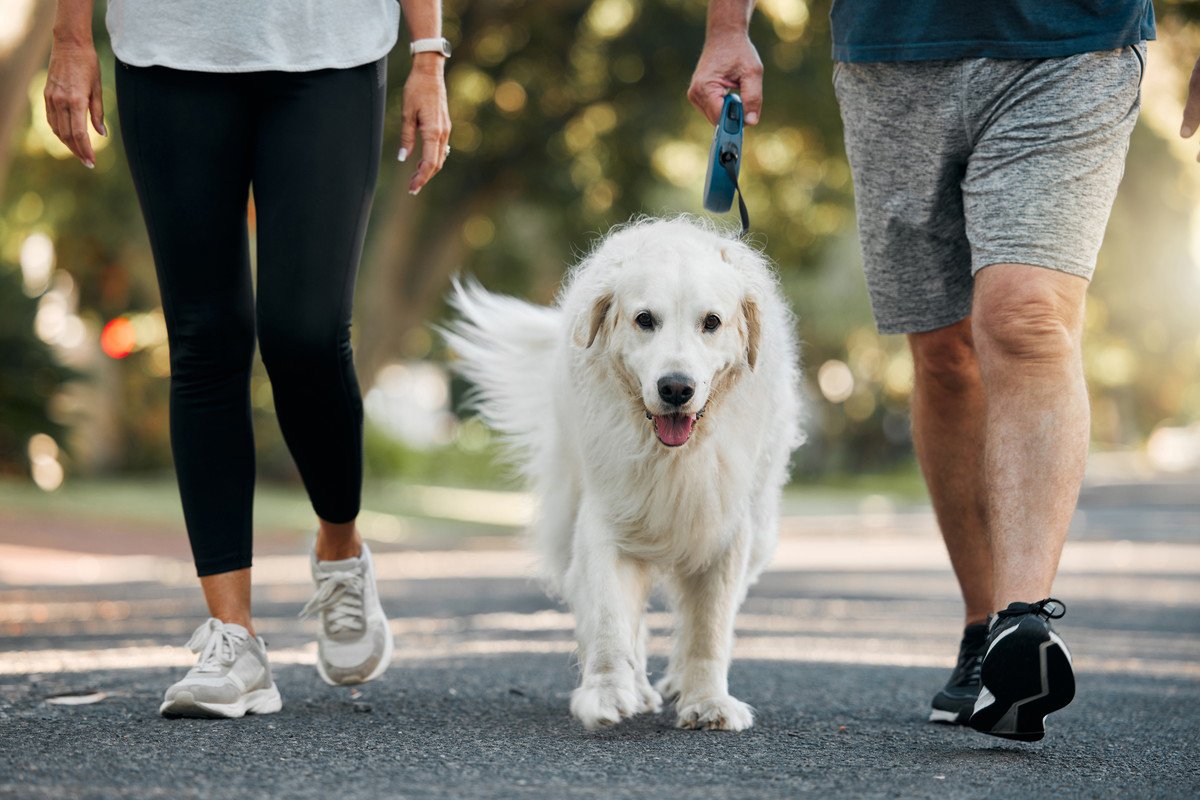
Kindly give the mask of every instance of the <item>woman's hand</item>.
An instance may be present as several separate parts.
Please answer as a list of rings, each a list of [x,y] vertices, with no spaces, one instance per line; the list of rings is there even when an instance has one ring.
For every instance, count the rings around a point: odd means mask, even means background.
[[[104,120],[103,99],[98,58],[92,42],[74,42],[56,38],[52,47],[44,96],[47,118],[53,132],[88,169],[95,167],[95,155],[87,132],[88,118],[101,135],[107,136]]]
[[[451,129],[443,71],[445,58],[440,53],[419,53],[414,56],[412,69],[405,83],[403,94],[401,144],[398,159],[403,162],[414,151],[418,132],[421,139],[421,161],[409,184],[409,193],[415,196],[442,167],[449,152],[448,142]]]

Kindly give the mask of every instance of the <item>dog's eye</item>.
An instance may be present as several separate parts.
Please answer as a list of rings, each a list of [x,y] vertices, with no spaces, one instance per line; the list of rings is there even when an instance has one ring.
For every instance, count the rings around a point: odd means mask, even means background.
[[[721,319],[715,314],[708,314],[703,321],[703,329],[708,332],[716,331],[721,325]]]
[[[653,330],[654,326],[654,319],[651,313],[647,311],[642,311],[636,316],[635,321],[639,327],[645,330]]]

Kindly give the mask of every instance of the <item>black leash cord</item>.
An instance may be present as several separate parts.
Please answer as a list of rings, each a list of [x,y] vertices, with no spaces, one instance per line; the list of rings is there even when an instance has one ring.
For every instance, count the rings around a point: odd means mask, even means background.
[[[745,238],[748,234],[750,225],[748,211],[737,178],[733,165],[739,157],[735,152],[726,151],[721,154],[720,161],[737,193],[738,204],[742,227],[740,237]]]

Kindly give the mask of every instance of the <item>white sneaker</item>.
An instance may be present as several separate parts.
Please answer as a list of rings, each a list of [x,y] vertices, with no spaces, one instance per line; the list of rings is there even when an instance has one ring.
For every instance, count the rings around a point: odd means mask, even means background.
[[[184,678],[167,689],[159,714],[169,717],[239,718],[247,714],[265,714],[278,712],[282,706],[281,697],[273,681],[266,653],[265,642],[259,637],[252,637],[244,627],[211,618],[196,629],[187,645],[200,659]]]
[[[393,637],[379,600],[370,552],[364,542],[360,557],[335,561],[318,561],[314,552],[312,556],[312,572],[317,591],[299,614],[303,618],[319,616],[317,670],[324,681],[331,685],[353,685],[371,681],[383,673],[390,663],[393,651]]]

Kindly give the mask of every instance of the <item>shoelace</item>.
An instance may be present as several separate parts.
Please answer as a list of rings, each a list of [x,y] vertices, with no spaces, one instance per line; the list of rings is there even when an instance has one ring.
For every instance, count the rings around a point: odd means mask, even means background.
[[[1048,620],[1061,618],[1065,615],[1066,607],[1064,602],[1052,597],[1028,604],[1011,604],[1019,607],[1015,608],[1010,607],[997,612],[997,617],[1001,619],[1033,613],[1038,614]]]
[[[982,654],[974,654],[969,669],[966,674],[968,682],[973,685],[981,683],[981,677],[982,663],[983,659]]]
[[[983,651],[967,651],[961,653],[959,661],[956,670],[967,684],[975,684],[980,682],[981,678],[981,671],[983,655]]]
[[[230,630],[219,620],[211,618],[195,630],[186,646],[193,652],[200,655],[195,670],[201,672],[218,672],[235,660],[239,649],[248,642],[248,637]]]
[[[325,611],[328,633],[335,634],[345,630],[356,631],[364,631],[366,625],[363,594],[364,584],[363,574],[358,571],[334,571],[320,574],[318,589],[299,614],[302,619],[314,617]]]
[[[973,647],[966,647],[964,639],[964,646],[960,646],[959,658],[953,674],[956,685],[977,685],[981,679],[981,673],[982,661],[985,649],[982,643]]]

